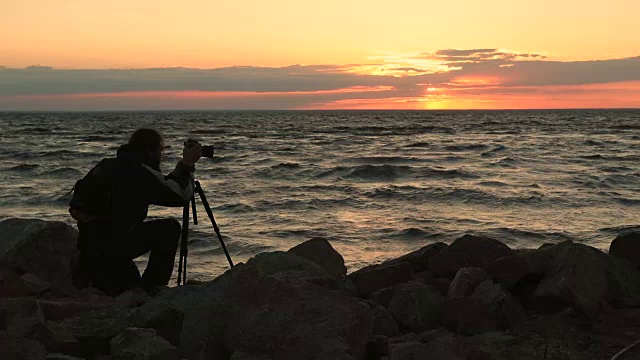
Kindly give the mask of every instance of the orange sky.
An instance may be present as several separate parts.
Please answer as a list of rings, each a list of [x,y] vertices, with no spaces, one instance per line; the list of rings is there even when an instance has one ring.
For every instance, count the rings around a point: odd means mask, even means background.
[[[159,1],[31,0],[4,0],[0,6],[0,67],[0,110],[56,110],[161,109],[289,108],[318,109],[353,108],[560,108],[583,107],[640,107],[640,39],[637,22],[640,0],[549,0],[527,1],[502,0],[434,2],[413,0],[381,1],[367,0],[308,2],[287,0],[216,2],[208,0]],[[104,69],[140,69],[182,67],[194,72],[176,75],[174,71],[111,73]],[[22,70],[31,65],[49,66],[54,69]]]

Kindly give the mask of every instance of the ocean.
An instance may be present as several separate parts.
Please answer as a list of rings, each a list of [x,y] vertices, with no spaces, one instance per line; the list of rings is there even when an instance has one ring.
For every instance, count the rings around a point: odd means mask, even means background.
[[[101,159],[115,156],[116,150],[136,128],[151,127],[160,131],[169,147],[162,165],[166,174],[180,158],[183,141],[190,137],[215,147],[215,156],[198,161],[196,176],[202,185],[231,256],[237,264],[263,251],[286,250],[310,238],[325,237],[343,256],[350,271],[410,252],[435,241],[450,242],[464,234],[486,235],[502,241],[513,248],[533,248],[545,243],[573,240],[606,250],[615,236],[625,229],[640,228],[640,110],[556,110],[552,111],[304,111],[138,112],[0,113],[0,219],[16,217],[63,221],[76,226],[67,211],[70,187]],[[208,280],[224,272],[229,266],[202,205],[198,202],[198,226],[190,225],[189,250],[189,279]],[[151,207],[148,219],[171,217],[182,220],[182,208]],[[144,257],[137,262],[144,268]]]

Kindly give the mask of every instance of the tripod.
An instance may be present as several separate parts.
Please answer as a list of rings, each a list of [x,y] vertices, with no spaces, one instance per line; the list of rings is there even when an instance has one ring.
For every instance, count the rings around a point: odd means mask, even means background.
[[[216,223],[211,209],[199,181],[195,181],[195,187],[194,194],[189,202],[184,205],[183,211],[182,238],[181,238],[179,263],[177,285],[186,284],[188,245],[189,207],[191,204],[194,224],[197,225],[197,216],[195,200],[195,192],[197,192],[211,222],[228,261],[231,267],[233,267],[233,263],[220,233],[220,231]]]

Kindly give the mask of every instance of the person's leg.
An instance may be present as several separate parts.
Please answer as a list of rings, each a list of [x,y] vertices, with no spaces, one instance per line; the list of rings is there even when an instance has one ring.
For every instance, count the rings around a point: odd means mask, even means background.
[[[145,251],[138,254],[138,256],[150,250],[149,262],[142,276],[142,286],[147,289],[152,289],[159,285],[166,285],[170,280],[174,266],[176,252],[181,232],[181,225],[176,219],[162,219],[142,223],[134,227],[128,235],[127,239],[130,244],[137,243],[136,247],[128,245],[129,250]]]

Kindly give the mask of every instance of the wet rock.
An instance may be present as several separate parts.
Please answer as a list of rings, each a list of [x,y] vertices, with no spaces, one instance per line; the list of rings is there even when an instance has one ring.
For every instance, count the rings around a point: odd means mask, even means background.
[[[439,292],[431,287],[414,282],[408,282],[397,287],[393,298],[389,306],[389,312],[395,319],[401,329],[418,332],[439,327],[441,323],[441,313],[443,298]]]
[[[155,330],[151,329],[135,328],[128,328],[112,339],[110,343],[111,355],[118,360],[175,360],[179,359],[177,348],[161,337],[157,335]]]
[[[51,289],[51,284],[48,282],[38,277],[37,275],[29,273],[30,274],[25,274],[20,277],[24,282],[27,287],[28,287],[30,295],[39,296]]]
[[[581,244],[572,244],[572,246],[557,255],[534,294],[542,311],[556,311],[568,306],[576,308],[592,319],[596,318],[601,301],[605,298],[607,290],[607,284],[604,267],[599,258],[600,250]]]
[[[447,298],[455,298],[468,296],[472,294],[476,286],[486,279],[487,274],[482,268],[460,268],[451,283],[447,292]]]
[[[0,269],[0,298],[12,298],[29,296],[30,294],[29,288],[22,278],[12,270],[4,269]]]
[[[494,284],[491,279],[487,279],[478,285],[473,293],[472,298],[478,300],[482,303],[488,305],[491,310],[491,313],[501,328],[508,328],[525,320],[526,316],[524,309],[511,294],[504,290],[500,284]]]
[[[627,260],[637,268],[640,268],[640,231],[629,231],[619,234],[611,243],[609,249],[609,255]]]
[[[0,222],[0,262],[18,270],[22,273],[32,273],[56,287],[72,287],[72,275],[77,258],[78,252],[76,247],[77,231],[70,226],[62,222],[56,222],[33,219],[8,219]]]
[[[20,337],[28,337],[32,336],[40,325],[44,324],[45,319],[41,309],[36,299],[32,298],[15,298],[11,299],[4,299],[0,300],[0,307],[6,315],[6,331],[8,335]]]
[[[516,284],[529,273],[527,262],[521,255],[511,255],[496,259],[491,265],[489,269],[489,273],[496,282],[508,287],[512,286]]]
[[[374,302],[370,301],[365,301],[369,307],[371,316],[374,322],[374,326],[373,335],[380,335],[388,337],[395,337],[400,335],[397,323],[396,322],[389,312],[382,306]]]
[[[278,251],[275,252],[261,253],[250,259],[247,263],[255,266],[265,275],[271,275],[284,277],[307,278],[319,278],[329,276],[324,267],[306,258],[293,253]]]
[[[369,299],[375,303],[379,304],[385,308],[388,308],[391,301],[395,292],[396,287],[390,287],[381,289],[374,292],[370,295]]]
[[[267,276],[253,264],[238,264],[221,276],[204,286],[184,287],[168,291],[139,308],[144,309],[158,302],[170,302],[186,314],[179,347],[182,357],[189,358],[229,359],[238,349],[253,354],[271,354],[274,358],[363,359],[366,345],[373,332],[374,324],[367,305],[341,291],[331,291],[296,277]]]
[[[317,264],[322,266],[330,276],[342,278],[346,276],[347,269],[346,268],[343,257],[336,251],[326,239],[320,238],[313,238],[290,249],[289,252],[310,260]]]
[[[434,255],[438,254],[449,246],[441,242],[437,242],[423,247],[415,251],[395,259],[386,261],[381,264],[384,265],[392,265],[401,263],[406,262],[410,264],[414,272],[417,273],[429,269],[429,261]]]
[[[405,262],[386,266],[378,266],[369,268],[365,268],[350,274],[348,277],[357,286],[359,295],[365,298],[369,297],[374,292],[381,289],[408,282],[408,281],[413,280],[413,271],[411,265]]]
[[[0,359],[7,360],[46,360],[46,351],[44,346],[37,341],[9,335],[4,332],[0,332]]]
[[[457,298],[447,299],[444,301],[442,315],[442,322],[444,326],[453,332],[468,335],[473,335],[495,330],[497,330],[499,325],[497,320],[492,313],[492,308],[490,304],[486,304],[476,298],[468,297],[463,298]]]
[[[513,251],[507,246],[501,242],[492,238],[469,235],[465,235],[455,240],[449,247],[432,257],[431,256],[429,269],[438,276],[453,278],[459,269],[465,267],[472,267],[481,268],[487,271],[495,260],[501,257],[512,255]]]
[[[80,343],[67,328],[57,323],[48,320],[47,322],[39,326],[33,338],[43,344],[48,352],[67,354],[79,355],[81,351]]]

